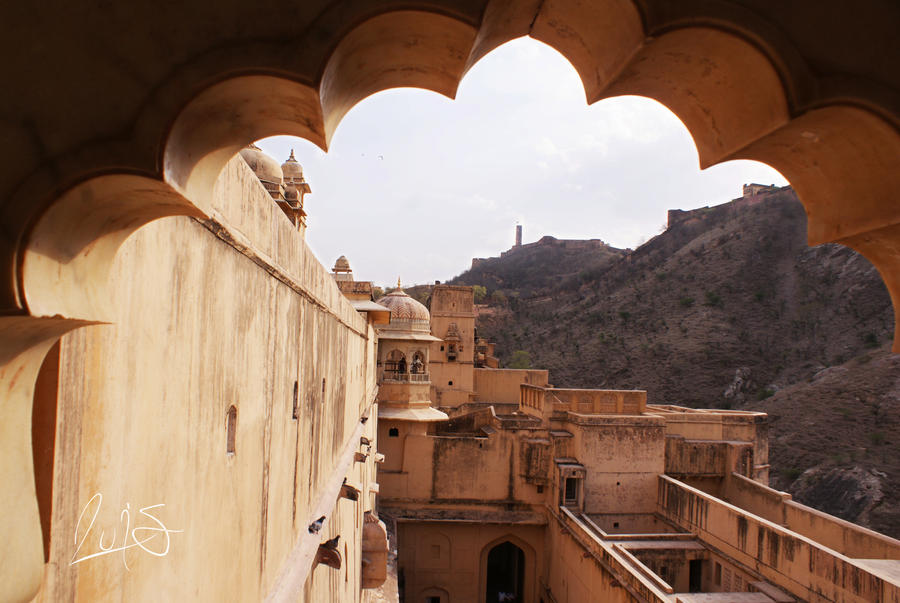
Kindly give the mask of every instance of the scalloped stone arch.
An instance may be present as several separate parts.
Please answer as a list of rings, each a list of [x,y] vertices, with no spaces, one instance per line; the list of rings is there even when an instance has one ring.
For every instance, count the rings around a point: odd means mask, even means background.
[[[79,129],[33,132],[19,123],[10,131],[16,151],[0,180],[5,202],[1,216],[7,232],[1,246],[4,310],[31,316],[4,317],[1,378],[9,411],[0,456],[22,479],[4,489],[2,503],[8,535],[40,530],[26,500],[32,462],[22,452],[31,444],[15,434],[30,418],[29,395],[46,349],[66,331],[106,317],[103,282],[118,248],[129,235],[151,220],[174,215],[207,216],[208,189],[227,160],[244,144],[275,133],[300,135],[324,148],[344,114],[364,97],[392,86],[418,86],[453,97],[462,75],[492,48],[526,34],[557,48],[579,71],[589,102],[621,93],[649,96],[670,107],[689,128],[704,166],[737,157],[762,161],[781,171],[794,184],[809,216],[809,243],[836,241],[853,247],[868,257],[883,276],[895,306],[894,352],[900,350],[900,207],[895,198],[900,185],[900,92],[866,78],[867,70],[817,79],[789,39],[761,15],[725,2],[658,2],[654,0],[493,0],[458,3],[447,0],[415,0],[399,10],[358,0],[331,3],[286,38],[275,38],[252,45],[227,32],[177,69],[142,83],[134,108],[108,119],[77,105],[73,122],[97,123],[96,138],[80,138]],[[4,565],[0,583],[23,584],[41,571],[30,549],[26,551],[0,551],[0,559],[22,559],[16,567]],[[0,588],[0,598],[27,596]],[[7,537],[2,547],[32,540]]]
[[[90,179],[69,190],[45,212],[30,233],[22,262],[22,289],[29,313],[34,316],[55,316],[92,321],[105,321],[111,316],[105,287],[111,266],[121,245],[130,235],[151,221],[169,216],[186,215],[201,217],[206,215],[163,182],[148,177],[126,174],[112,174]]]
[[[189,201],[175,212],[208,213],[208,192],[226,161],[245,144],[270,135],[289,134],[303,137],[324,148],[344,114],[364,97],[392,87],[415,86],[453,97],[460,79],[471,66],[493,48],[520,35],[529,35],[554,47],[570,61],[582,77],[588,102],[626,93],[650,97],[671,109],[685,124],[695,142],[703,168],[731,158],[754,158],[783,171],[796,186],[810,215],[810,243],[844,239],[832,233],[847,230],[867,231],[873,225],[884,228],[883,194],[865,195],[869,216],[858,210],[858,178],[844,178],[843,183],[852,183],[855,198],[835,201],[835,192],[849,187],[833,181],[848,174],[841,160],[827,160],[829,140],[814,149],[835,172],[820,169],[819,159],[804,167],[794,154],[779,152],[780,139],[794,124],[814,120],[808,113],[793,119],[784,85],[788,63],[792,74],[800,71],[793,56],[776,66],[776,48],[763,53],[759,41],[713,25],[693,26],[676,12],[666,26],[654,24],[658,36],[648,39],[645,32],[648,9],[642,2],[611,0],[585,4],[571,0],[524,1],[492,0],[487,4],[479,28],[460,15],[448,16],[446,7],[434,5],[425,10],[399,10],[366,14],[356,25],[342,29],[330,24],[339,38],[319,69],[319,81],[315,86],[299,83],[305,76],[239,75],[205,88],[178,113],[163,144],[161,178]],[[886,123],[862,131],[876,130],[883,149],[897,148],[896,132]],[[257,70],[270,72],[286,65],[300,67],[302,61],[283,60],[277,65],[258,65]],[[46,237],[31,237],[23,264],[33,264],[34,242]],[[863,154],[866,166],[872,166],[873,145]],[[897,174],[896,160],[880,172]],[[879,255],[881,274],[892,272]],[[825,112],[825,123],[840,112]],[[889,152],[876,158],[883,164]],[[307,74],[315,66],[303,64]]]
[[[203,210],[206,196],[222,165],[246,143],[269,135],[292,134],[306,138],[324,149],[346,112],[365,97],[393,87],[410,86],[428,89],[453,98],[462,75],[490,50],[511,39],[527,34],[554,47],[573,64],[583,81],[588,102],[628,93],[652,98],[672,110],[686,126],[696,144],[702,168],[730,159],[757,159],[779,169],[794,184],[810,218],[809,244],[836,241],[854,245],[848,237],[900,222],[900,210],[891,211],[887,191],[896,190],[900,168],[900,139],[891,124],[865,108],[837,105],[815,109],[793,118],[786,85],[787,73],[801,72],[794,55],[779,64],[750,35],[711,23],[700,27],[676,20],[652,39],[644,36],[643,14],[631,0],[605,0],[596,3],[550,0],[539,5],[496,0],[488,4],[479,30],[458,18],[435,12],[401,10],[377,14],[348,29],[326,60],[317,89],[275,76],[242,76],[216,84],[197,96],[179,115],[165,144],[164,179]],[[889,253],[876,252],[885,235],[881,233],[859,246],[884,277],[896,306],[900,294],[893,278],[897,260]],[[859,177],[876,170],[878,178]],[[900,347],[895,331],[895,350]]]
[[[32,444],[32,411],[37,375],[48,352],[61,336],[74,329],[91,323],[55,317],[41,318],[26,316],[0,317],[0,389],[2,402],[3,420],[0,424],[0,473],[4,476],[3,487],[0,491],[0,531],[0,557],[3,561],[0,571],[0,597],[4,600],[29,600],[37,591],[42,579],[44,566],[43,537],[35,484]]]
[[[764,162],[778,169],[791,183],[804,206],[808,217],[807,242],[812,246],[828,242],[836,242],[853,248],[867,258],[879,272],[891,296],[895,322],[893,351],[900,354],[900,205],[897,201],[897,193],[900,189],[900,132],[880,116],[862,107],[851,105],[832,105],[809,111],[737,153],[735,158],[750,159]]]
[[[397,11],[379,15],[357,26],[342,39],[329,58],[321,79],[319,91],[324,115],[326,135],[329,140],[343,117],[356,103],[375,93],[395,87],[415,87],[433,91],[448,97],[454,98],[477,32],[475,28],[456,19],[438,14],[416,11]]]
[[[705,168],[727,159],[742,148],[786,123],[789,119],[788,106],[778,73],[765,55],[743,39],[725,31],[709,28],[687,27],[666,32],[641,48],[629,64],[604,91],[604,97],[629,94],[652,98],[667,107],[684,123],[696,145],[701,167]]]
[[[163,155],[163,178],[174,188],[200,207],[208,207],[212,186],[226,163],[243,147],[256,140],[278,134],[286,134],[304,138],[323,149],[327,148],[321,105],[316,90],[309,86],[280,77],[261,75],[247,75],[229,79],[209,87],[191,101],[176,118],[165,144]]]

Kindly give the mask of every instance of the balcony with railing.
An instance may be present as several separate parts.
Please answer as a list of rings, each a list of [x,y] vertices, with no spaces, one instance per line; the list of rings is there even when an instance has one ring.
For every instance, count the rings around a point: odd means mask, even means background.
[[[416,383],[426,383],[430,382],[430,374],[426,372],[420,373],[406,373],[395,371],[385,370],[383,373],[383,380],[386,381],[409,382]]]

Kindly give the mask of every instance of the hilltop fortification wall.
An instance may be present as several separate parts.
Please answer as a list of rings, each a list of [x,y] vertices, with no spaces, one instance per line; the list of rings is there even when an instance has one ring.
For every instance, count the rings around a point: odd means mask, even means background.
[[[707,206],[691,210],[670,209],[667,214],[667,229],[679,224],[687,223],[698,219],[710,211],[724,209],[732,213],[751,206],[766,202],[768,200],[788,194],[793,196],[793,189],[789,186],[782,187],[753,184],[745,184],[742,189],[742,196],[737,198],[726,204],[711,207]]]
[[[505,251],[501,252],[500,256],[485,258],[472,258],[471,269],[473,269],[482,263],[504,257],[510,254],[516,254],[542,247],[558,247],[569,250],[580,250],[597,249],[606,247],[606,243],[599,239],[572,240],[564,239],[556,239],[555,237],[547,235],[534,242],[520,245],[516,245]]]

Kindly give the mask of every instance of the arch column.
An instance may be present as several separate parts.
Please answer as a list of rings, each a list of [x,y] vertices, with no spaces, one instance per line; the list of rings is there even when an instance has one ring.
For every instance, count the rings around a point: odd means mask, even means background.
[[[900,212],[900,134],[893,124],[872,112],[859,107],[844,104],[818,108],[792,119],[789,123],[743,149],[732,157],[766,162],[782,172],[794,188],[806,211],[808,220],[807,237],[810,246],[833,242],[851,247],[867,258],[879,272],[890,294],[895,316],[893,352],[900,352]]]
[[[867,258],[878,270],[890,294],[894,312],[894,336],[892,348],[893,353],[900,353],[900,223],[866,232],[837,241],[854,249]]]
[[[91,323],[57,317],[39,318],[21,316],[0,318],[0,407],[3,419],[0,423],[0,476],[4,484],[0,491],[0,558],[0,601],[28,601],[36,594],[42,580],[44,568],[43,538],[35,482],[32,442],[32,415],[36,380],[46,354],[64,333]]]

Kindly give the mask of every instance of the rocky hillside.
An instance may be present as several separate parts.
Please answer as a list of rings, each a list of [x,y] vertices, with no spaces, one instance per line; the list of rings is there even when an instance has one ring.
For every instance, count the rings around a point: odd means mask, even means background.
[[[626,251],[608,246],[599,240],[580,241],[560,240],[546,235],[540,241],[511,249],[499,258],[475,259],[470,270],[452,281],[485,286],[489,293],[499,291],[516,296],[523,300],[541,296],[561,288],[569,288],[582,275],[589,275],[602,270],[616,260],[620,260],[626,256]]]
[[[671,212],[669,229],[632,252],[605,247],[566,252],[551,244],[507,252],[506,256],[483,261],[451,282],[486,286],[489,296],[499,290],[501,302],[480,311],[478,332],[497,342],[502,361],[518,350],[528,351],[535,366],[549,368],[555,384],[573,387],[646,388],[650,401],[724,407],[767,396],[792,383],[806,379],[826,367],[842,363],[891,340],[894,319],[889,296],[876,270],[861,256],[840,244],[807,248],[805,212],[790,188],[690,212]]]
[[[789,187],[689,212],[670,212],[669,229],[634,251],[605,247],[565,248],[553,240],[508,252],[503,257],[483,260],[451,282],[485,286],[496,301],[479,308],[479,333],[497,342],[502,360],[517,350],[527,350],[534,366],[551,369],[551,381],[560,386],[647,389],[650,402],[762,410],[771,415],[772,486],[791,492],[801,502],[900,538],[900,356],[889,354],[894,312],[879,274],[863,257],[840,245],[807,246],[804,210]]]
[[[844,364],[821,370],[808,381],[788,386],[766,400],[749,402],[745,407],[769,413],[770,435],[771,486],[791,492],[798,501],[900,539],[900,355],[876,349]]]

